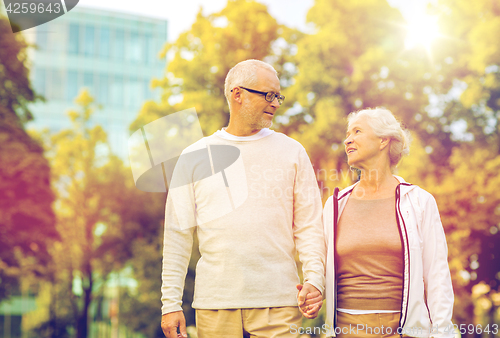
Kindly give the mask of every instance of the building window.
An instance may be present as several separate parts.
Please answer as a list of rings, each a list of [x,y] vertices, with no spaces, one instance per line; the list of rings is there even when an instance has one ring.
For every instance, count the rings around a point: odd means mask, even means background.
[[[78,94],[79,83],[78,79],[78,75],[77,71],[76,71],[71,70],[67,72],[66,77],[66,100],[71,102],[75,99]]]
[[[47,50],[48,40],[48,34],[50,34],[46,31],[42,31],[41,29],[37,28],[36,31],[36,44],[40,51],[41,50]]]
[[[144,62],[145,60],[145,64],[151,64],[153,59],[153,48],[152,38],[151,34],[147,33],[146,33],[143,38],[144,42],[143,57]]]
[[[150,88],[150,80],[146,79],[144,80],[143,81],[143,88],[144,92],[143,97],[144,95],[145,100],[149,100],[152,99],[153,95],[152,91]]]
[[[75,23],[71,23],[69,27],[68,53],[71,54],[79,54],[80,50],[79,48],[80,34],[80,29],[79,25]]]
[[[125,32],[121,29],[117,29],[115,32],[114,36],[113,45],[113,55],[114,59],[119,60],[123,60],[124,54]]]
[[[84,72],[83,81],[83,86],[87,88],[90,94],[93,96],[95,95],[95,91],[94,74],[90,72]]]
[[[34,83],[34,88],[37,93],[41,95],[46,96],[46,73],[45,69],[36,68],[34,74],[35,74]]]
[[[126,108],[133,110],[139,109],[144,98],[143,97],[141,87],[141,83],[136,76],[132,76],[125,82],[124,103]]]
[[[109,58],[110,52],[110,29],[107,27],[101,27],[100,31],[99,44],[99,57],[104,58]]]
[[[109,103],[109,87],[108,74],[100,74],[98,80],[96,84],[97,98],[97,102],[101,104],[106,105]]]
[[[142,103],[144,102],[145,98],[141,89],[141,81],[136,77],[135,78],[131,79],[132,97],[132,106],[134,110],[136,110],[140,108]]]
[[[112,106],[117,107],[123,107],[123,103],[124,99],[123,94],[123,76],[119,75],[114,75],[110,88],[111,93],[111,102]]]
[[[50,23],[50,29],[51,33],[48,36],[49,51],[53,52],[59,54],[57,55],[65,54],[66,46],[66,40],[65,42],[66,34],[66,25],[61,23],[57,21]]]
[[[47,72],[48,78],[48,84],[49,84],[47,89],[48,91],[47,95],[48,99],[54,100],[58,100],[63,98],[62,75],[60,70],[57,70],[53,69],[55,70],[50,70]]]
[[[131,32],[129,36],[129,38],[128,42],[126,46],[126,59],[129,61],[137,62],[141,61],[142,51],[141,41],[137,32]]]
[[[87,25],[85,28],[84,49],[84,55],[87,56],[94,56],[95,50],[95,30],[93,26]]]

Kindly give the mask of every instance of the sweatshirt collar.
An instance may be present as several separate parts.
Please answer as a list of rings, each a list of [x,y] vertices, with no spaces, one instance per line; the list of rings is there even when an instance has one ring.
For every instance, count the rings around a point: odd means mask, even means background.
[[[225,130],[227,128],[221,128],[223,129],[217,131],[215,134],[217,136],[224,139],[234,141],[252,141],[261,139],[274,133],[274,131],[269,129],[270,128],[264,128],[262,129],[257,133],[253,135],[249,136],[236,136],[229,133]]]

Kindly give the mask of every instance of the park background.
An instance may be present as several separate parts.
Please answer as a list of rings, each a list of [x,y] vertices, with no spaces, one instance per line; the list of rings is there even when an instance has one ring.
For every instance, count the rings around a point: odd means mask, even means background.
[[[162,93],[157,99],[144,101],[129,129],[130,133],[159,118],[194,106],[205,136],[228,124],[229,114],[223,92],[224,76],[235,63],[250,58],[265,60],[277,68],[286,100],[275,118],[274,128],[304,144],[316,171],[324,202],[335,186],[344,187],[353,182],[343,149],[347,113],[367,107],[383,106],[391,110],[414,135],[410,156],[404,159],[397,174],[431,192],[437,200],[448,241],[449,261],[455,294],[454,323],[464,328],[463,337],[495,337],[493,325],[500,324],[500,175],[500,2],[495,0],[438,0],[427,3],[426,14],[413,20],[385,0],[315,0],[307,11],[307,30],[280,23],[270,13],[266,5],[255,1],[230,0],[222,10],[211,14],[199,11],[193,24],[157,52],[167,66],[162,77],[151,79],[151,87]],[[6,17],[0,17],[0,295],[4,311],[11,299],[33,300],[34,306],[19,316],[1,315],[0,337],[161,337],[160,318],[161,255],[165,194],[142,192],[135,188],[127,157],[115,155],[109,147],[105,127],[91,119],[101,109],[92,92],[82,87],[66,117],[72,126],[58,131],[27,128],[32,117],[30,105],[43,99],[30,82],[29,49],[37,46],[27,43],[22,34],[12,34]],[[194,325],[194,313],[190,306],[198,252],[194,250],[187,277],[183,305],[189,325]],[[323,310],[317,319],[304,321],[304,328],[323,325]]]

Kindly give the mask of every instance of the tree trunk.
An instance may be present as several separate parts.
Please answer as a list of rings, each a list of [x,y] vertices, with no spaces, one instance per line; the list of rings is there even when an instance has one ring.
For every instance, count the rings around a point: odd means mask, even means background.
[[[471,301],[469,305],[466,307],[467,317],[470,320],[465,320],[467,321],[462,324],[467,325],[472,322],[475,315],[474,314],[474,303]],[[466,329],[466,333],[462,335],[461,336],[465,338],[472,338],[476,336],[474,334],[470,334]],[[459,331],[460,329],[460,323],[459,325]]]
[[[490,333],[486,336],[489,337],[495,337],[494,331],[492,327],[492,325],[496,323],[495,320],[495,316],[497,308],[494,303],[490,295],[490,300],[492,304],[492,305],[488,313],[488,318],[487,316],[488,321],[486,325],[490,325],[489,326]]]
[[[49,279],[49,280],[51,284],[50,287],[51,292],[51,297],[49,305],[49,321],[50,333],[48,333],[52,336],[55,336],[58,331],[57,324],[57,300],[56,283],[54,278]]]
[[[91,262],[87,262],[85,269],[85,275],[87,282],[83,287],[83,306],[77,325],[77,338],[88,338],[89,322],[89,312],[90,304],[92,300],[92,288],[93,288],[92,269],[90,263]]]

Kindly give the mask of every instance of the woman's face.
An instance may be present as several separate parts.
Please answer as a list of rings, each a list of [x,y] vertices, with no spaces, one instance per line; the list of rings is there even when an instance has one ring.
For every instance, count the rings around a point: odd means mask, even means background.
[[[346,139],[344,142],[349,165],[358,169],[373,168],[381,154],[383,139],[375,135],[372,129],[368,124],[366,116],[361,116],[352,122],[348,127],[346,135]]]

